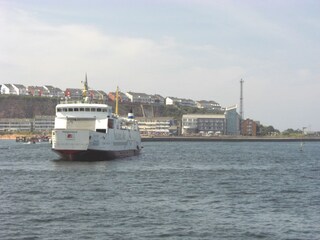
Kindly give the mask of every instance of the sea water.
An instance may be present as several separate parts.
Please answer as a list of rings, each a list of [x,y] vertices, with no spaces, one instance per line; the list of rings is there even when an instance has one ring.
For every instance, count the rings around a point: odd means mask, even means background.
[[[51,151],[50,144],[27,144],[17,143],[11,140],[0,140],[0,239],[182,239],[320,239],[320,142],[307,142],[301,150],[299,142],[270,143],[266,142],[145,142],[140,156],[109,161],[73,162],[59,160],[57,155]]]

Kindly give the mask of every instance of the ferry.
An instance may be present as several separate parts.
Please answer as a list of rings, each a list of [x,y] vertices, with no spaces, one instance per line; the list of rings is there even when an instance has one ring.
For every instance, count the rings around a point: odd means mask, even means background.
[[[106,104],[96,103],[91,103],[88,97],[87,77],[84,84],[83,98],[80,102],[70,103],[71,102],[61,103],[56,106],[56,112],[54,128],[52,132],[52,150],[58,154],[62,159],[69,160],[81,160],[90,161],[109,160],[121,157],[126,157],[138,155],[142,148],[141,143],[141,139],[137,121],[134,118],[132,111],[128,113],[128,117],[120,117],[118,114],[118,87],[116,93],[116,111],[112,114],[112,108]]]

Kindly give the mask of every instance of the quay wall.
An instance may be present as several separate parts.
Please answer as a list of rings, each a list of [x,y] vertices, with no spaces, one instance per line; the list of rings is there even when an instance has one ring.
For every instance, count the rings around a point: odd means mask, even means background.
[[[301,137],[303,138],[291,137],[142,137],[142,142],[158,142],[162,141],[169,142],[183,141],[194,142],[211,142],[209,141],[216,142],[301,142],[320,141],[320,137]]]

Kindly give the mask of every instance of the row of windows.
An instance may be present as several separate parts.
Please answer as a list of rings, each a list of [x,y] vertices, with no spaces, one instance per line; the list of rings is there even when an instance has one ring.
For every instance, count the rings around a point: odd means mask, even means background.
[[[212,118],[214,119],[184,119],[181,121],[186,122],[223,122],[225,121],[220,119],[216,119]]]
[[[49,125],[54,124],[54,120],[46,122],[34,122],[34,125]]]
[[[190,121],[191,122],[197,121],[197,119],[183,119],[184,123],[185,121],[188,122]]]
[[[215,122],[219,123],[223,123],[225,121],[221,120],[212,119],[208,119],[202,120],[204,119],[199,119],[199,121],[197,122],[202,123],[204,122],[209,123],[207,122],[211,123],[215,123]]]
[[[87,107],[89,108],[57,108],[57,112],[80,112],[78,111],[83,112],[106,112],[109,110],[106,108],[91,108]]]
[[[139,126],[141,130],[142,129],[168,129],[168,127],[160,127],[162,126],[156,127],[143,127]]]
[[[52,121],[48,122],[36,122],[33,124],[38,125],[51,125],[55,123]]]
[[[166,126],[171,126],[171,124],[169,123],[162,123],[152,124],[148,124],[139,122],[137,123],[141,126],[157,126],[161,125]]]
[[[215,130],[213,131],[218,130],[219,130],[223,131],[223,127],[203,127],[199,128],[200,132],[202,130]]]

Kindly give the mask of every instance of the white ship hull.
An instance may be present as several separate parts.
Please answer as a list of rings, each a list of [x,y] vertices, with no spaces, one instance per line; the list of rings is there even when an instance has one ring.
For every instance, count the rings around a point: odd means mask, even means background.
[[[127,157],[137,155],[140,153],[141,147],[140,137],[138,132],[129,130],[125,131],[121,130],[111,130],[107,133],[100,133],[88,130],[59,130],[55,129],[52,134],[52,150],[59,154],[61,158],[69,160],[91,160],[95,161],[102,160],[108,160],[123,157]]]

